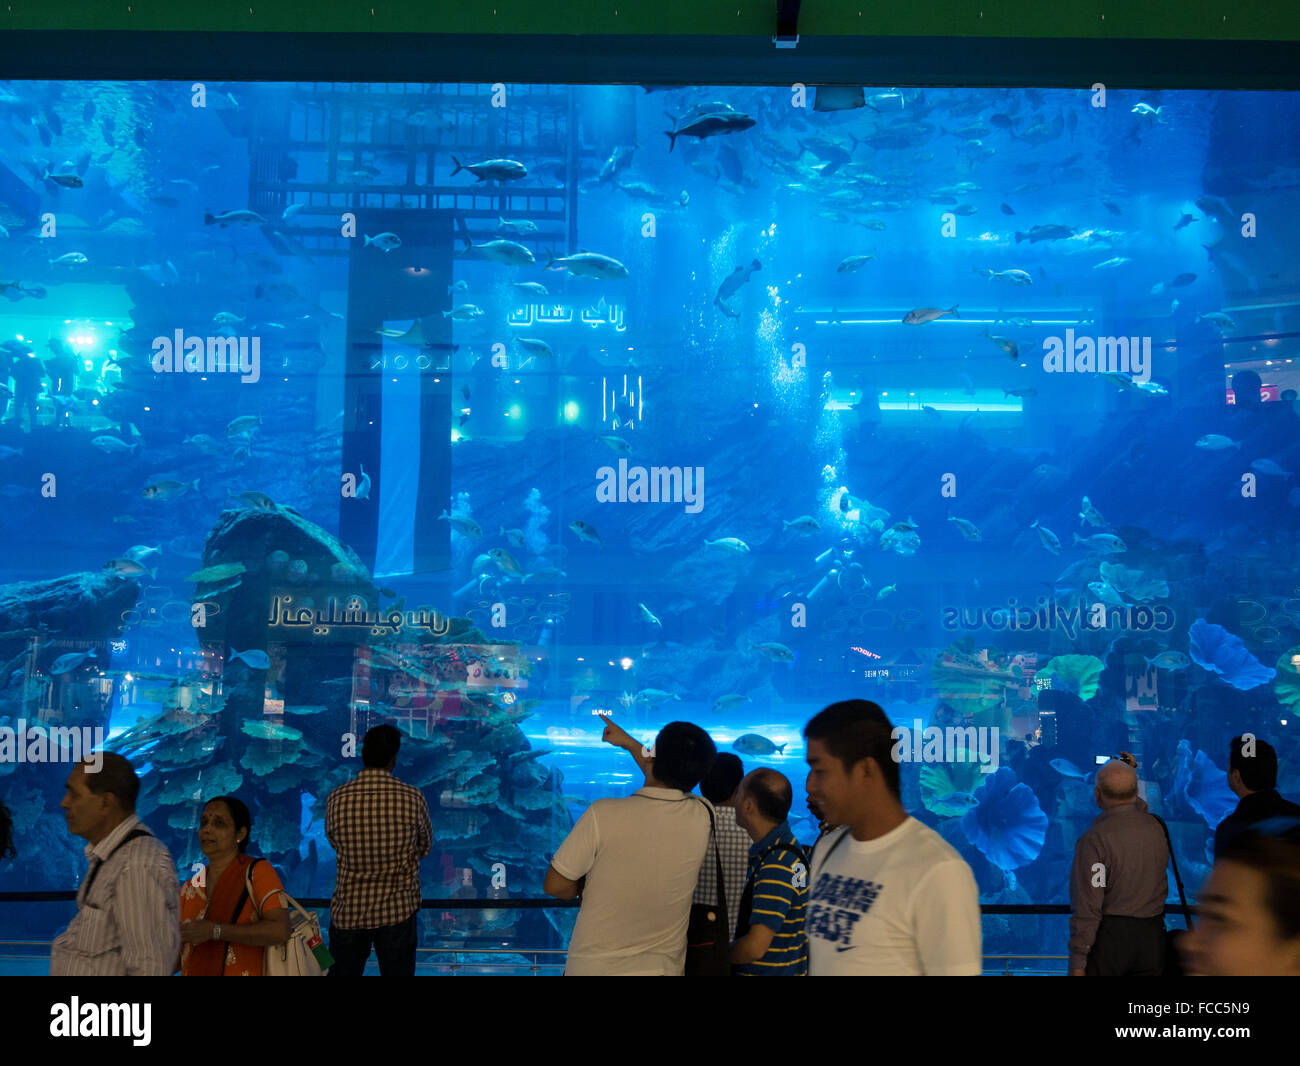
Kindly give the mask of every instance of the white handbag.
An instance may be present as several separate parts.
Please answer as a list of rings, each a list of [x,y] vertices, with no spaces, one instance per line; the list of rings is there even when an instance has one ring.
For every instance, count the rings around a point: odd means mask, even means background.
[[[258,902],[252,892],[251,876],[252,862],[246,870],[246,883],[259,921],[262,917],[262,905],[278,891],[290,906],[290,936],[284,944],[265,946],[264,976],[324,976],[333,960],[324,944],[317,917],[303,908],[293,897],[281,889],[272,890]]]

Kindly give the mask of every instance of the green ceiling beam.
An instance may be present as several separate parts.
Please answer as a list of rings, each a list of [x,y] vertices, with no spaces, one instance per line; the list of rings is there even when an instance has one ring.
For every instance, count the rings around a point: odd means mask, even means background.
[[[772,35],[776,0],[459,0],[181,0],[0,0],[0,30],[107,30],[391,33],[620,35],[625,34]],[[804,0],[799,33],[814,36],[899,36],[1300,41],[1300,4],[1292,0],[953,0],[925,0],[921,3],[869,3],[858,0]]]

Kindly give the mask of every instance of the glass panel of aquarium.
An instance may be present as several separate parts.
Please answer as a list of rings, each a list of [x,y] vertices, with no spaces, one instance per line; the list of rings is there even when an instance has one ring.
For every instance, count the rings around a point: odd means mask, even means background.
[[[647,745],[668,721],[695,721],[724,749],[790,778],[796,835],[811,843],[803,725],[830,702],[876,700],[898,728],[904,805],[963,854],[988,905],[1065,904],[1074,842],[1093,819],[1097,759],[1132,752],[1146,802],[1168,821],[1183,878],[1193,896],[1212,862],[1213,829],[1237,803],[1227,780],[1229,739],[1248,731],[1278,748],[1283,793],[1300,792],[1297,370],[1297,106],[1287,92],[1112,91],[1103,109],[1089,91],[866,87],[864,94],[793,107],[789,87],[209,83],[202,107],[182,83],[60,82],[0,86],[0,745],[0,797],[13,813],[18,861],[0,864],[0,891],[71,891],[85,863],[58,807],[74,756],[104,741],[142,771],[138,813],[172,850],[180,878],[202,860],[195,831],[204,799],[233,793],[253,810],[252,842],[299,898],[329,898],[337,863],[323,832],[325,796],[357,773],[363,731],[389,721],[405,733],[395,774],[423,790],[434,822],[433,852],[420,868],[425,899],[538,899],[550,856],[587,804],[640,786],[636,765],[600,738],[607,716]],[[423,910],[424,946],[562,947],[572,909]],[[997,914],[985,918],[985,952],[1005,956],[1064,955],[1063,918]],[[4,936],[47,937],[67,918],[67,905],[6,904]]]

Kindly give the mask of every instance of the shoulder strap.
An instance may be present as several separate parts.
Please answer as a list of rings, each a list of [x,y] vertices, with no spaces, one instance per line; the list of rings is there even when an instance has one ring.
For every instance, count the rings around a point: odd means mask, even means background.
[[[809,878],[809,888],[811,889],[813,883],[818,875],[824,870],[831,855],[851,832],[850,826],[845,825],[836,840],[829,847],[816,873]]]
[[[250,877],[252,868],[259,860],[253,860],[245,869],[244,887],[229,919],[227,924],[237,924],[245,903],[251,895],[251,884]]]
[[[243,898],[252,898],[256,919],[261,920],[260,905],[256,895],[252,881],[252,871],[262,859],[258,858],[249,863],[245,870],[245,889],[240,904],[240,908],[236,912],[236,918],[242,907]]]
[[[774,851],[782,849],[797,852],[806,867],[811,868],[811,861],[809,856],[802,846],[796,841],[791,842],[777,841],[762,852],[758,859],[759,866]]]
[[[712,806],[701,797],[691,793],[687,793],[682,800],[666,800],[662,797],[642,796],[640,798],[669,802],[683,802],[687,800],[695,800],[705,807],[710,819],[711,831],[710,838],[714,845],[716,868],[718,883],[718,906],[725,916],[726,912],[726,906],[724,875],[720,857],[720,848],[716,832],[716,821]]]
[[[716,821],[712,806],[700,797],[689,794],[689,798],[697,800],[704,806],[710,818],[711,830],[710,838],[714,846],[718,891],[718,906],[725,926],[728,921],[728,915],[725,892],[725,878],[720,856],[720,846],[716,832]]]
[[[797,853],[804,864],[806,871],[811,869],[811,859],[798,842],[788,842],[778,841],[771,845],[758,856],[757,862],[754,866],[746,881],[746,892],[750,891],[752,886],[768,856],[778,850],[786,850]],[[811,885],[810,878],[806,884]]]
[[[266,900],[277,894],[282,894],[291,899],[282,889],[273,889],[265,894],[259,899],[255,893],[251,878],[253,868],[265,859],[259,858],[250,864],[246,872],[246,885],[253,901],[257,919],[262,920],[262,907]]]
[[[238,919],[246,902],[249,898],[251,893],[251,884],[250,877],[252,868],[259,860],[254,860],[245,869],[244,887],[228,922],[221,924],[238,924]],[[218,976],[224,976],[227,956],[229,952],[230,941],[226,940],[222,945],[223,950]]]
[[[87,878],[82,896],[83,901],[88,899],[93,885],[101,869],[121,848],[134,839],[152,835],[148,830],[142,827],[137,827],[127,834],[123,839],[119,841],[105,858],[97,862],[91,869]]]
[[[1159,823],[1166,839],[1180,900],[1182,911],[1187,929],[1192,929],[1193,925],[1186,899],[1183,886],[1177,865],[1171,838],[1167,825],[1160,817],[1151,812],[1147,812]]]

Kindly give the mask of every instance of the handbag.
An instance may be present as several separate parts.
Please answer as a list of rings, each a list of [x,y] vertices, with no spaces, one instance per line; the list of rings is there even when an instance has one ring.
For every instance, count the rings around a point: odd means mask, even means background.
[[[1185,976],[1178,947],[1178,941],[1185,933],[1194,928],[1177,865],[1171,838],[1167,825],[1159,816],[1152,814],[1163,830],[1168,846],[1182,911],[1186,926],[1186,930],[1166,929],[1165,934],[1165,956],[1162,976],[1170,977]]]
[[[254,905],[258,920],[262,919],[262,905],[278,891],[291,907],[289,936],[285,944],[269,945],[264,949],[264,976],[324,976],[335,961],[323,941],[317,916],[305,910],[295,899],[282,889],[275,889],[263,896],[259,902],[254,896]],[[246,871],[246,887],[252,894],[251,871],[256,862],[250,864]]]
[[[718,904],[692,904],[688,925],[685,976],[731,976],[730,953],[731,949],[726,901],[724,876],[716,830],[716,821],[712,808],[705,802],[711,825],[711,839],[714,848],[718,888]]]

